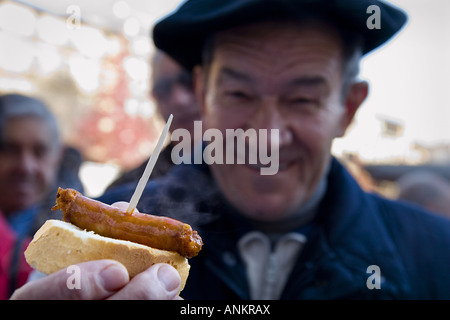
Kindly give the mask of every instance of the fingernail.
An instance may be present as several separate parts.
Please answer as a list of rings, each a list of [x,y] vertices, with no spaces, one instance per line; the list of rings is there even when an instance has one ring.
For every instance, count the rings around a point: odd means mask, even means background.
[[[171,267],[167,265],[162,265],[158,270],[157,275],[158,279],[162,284],[168,293],[169,292],[170,292],[176,289],[177,289],[180,284],[180,279],[178,273]]]
[[[108,291],[116,291],[121,288],[127,283],[129,279],[127,271],[124,267],[118,264],[111,264],[101,270],[99,274],[102,281],[103,288]]]

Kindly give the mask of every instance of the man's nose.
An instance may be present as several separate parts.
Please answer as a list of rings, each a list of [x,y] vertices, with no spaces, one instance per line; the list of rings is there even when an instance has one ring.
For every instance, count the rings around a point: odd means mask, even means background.
[[[259,123],[257,125],[258,129],[267,129],[268,143],[271,144],[276,144],[280,147],[286,146],[292,143],[294,137],[291,125],[291,119],[284,114],[282,112],[281,108],[279,107],[275,98],[268,98],[265,102],[263,107],[258,117],[255,117]],[[273,137],[277,140],[272,142],[271,130],[275,130],[274,129],[278,130],[279,134]]]
[[[18,158],[16,163],[18,171],[19,170],[23,173],[31,173],[35,171],[37,166],[37,162],[34,156],[29,152],[21,152]]]

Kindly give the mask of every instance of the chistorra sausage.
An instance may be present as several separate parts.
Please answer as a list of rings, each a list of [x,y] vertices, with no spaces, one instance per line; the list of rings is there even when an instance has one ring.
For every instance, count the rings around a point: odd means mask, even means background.
[[[201,238],[196,231],[192,230],[191,226],[174,219],[135,212],[129,214],[120,209],[89,198],[84,196],[79,192],[73,189],[65,189],[59,188],[56,199],[56,205],[51,209],[54,210],[62,209],[63,213],[63,220],[71,223],[82,229],[93,231],[100,235],[117,239],[126,240],[145,245],[158,249],[178,252],[179,254],[188,258],[196,256],[201,249],[203,244]]]

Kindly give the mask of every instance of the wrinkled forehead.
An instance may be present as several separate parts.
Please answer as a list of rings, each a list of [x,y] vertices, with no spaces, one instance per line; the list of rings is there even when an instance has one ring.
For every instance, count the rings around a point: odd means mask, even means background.
[[[13,117],[9,118],[8,122],[4,123],[4,129],[2,133],[2,138],[8,140],[15,137],[19,134],[23,136],[27,133],[31,138],[46,138],[42,140],[53,141],[53,132],[48,124],[45,119],[35,116],[28,116]]]
[[[259,57],[261,58],[265,55],[277,58],[271,62],[275,63],[279,62],[290,55],[293,57],[306,53],[310,53],[327,54],[342,57],[343,47],[343,42],[341,33],[332,25],[328,22],[321,20],[312,18],[301,21],[284,21],[276,20],[256,22],[251,24],[230,29],[217,33],[208,40],[213,51],[210,60],[214,57],[213,53],[222,52],[230,53],[234,51],[248,54],[255,59]]]
[[[6,142],[12,143],[13,142],[17,142],[18,137],[27,137],[29,143],[38,142],[42,144],[48,144],[49,147],[53,147],[56,149],[61,143],[58,130],[55,123],[49,119],[37,114],[20,114],[18,115],[11,115],[5,119],[2,119],[8,121],[0,121],[0,145]]]
[[[339,32],[328,23],[318,20],[311,19],[306,21],[264,21],[238,27],[217,33],[211,40],[210,55],[208,67],[214,62],[214,70],[219,65],[232,63],[239,68],[244,69],[251,65],[262,72],[266,70],[275,76],[285,72],[292,73],[296,67],[308,72],[304,69],[322,69],[327,73],[341,73],[343,58],[343,42]]]
[[[9,123],[23,121],[28,121],[32,120],[41,127],[43,131],[50,132],[54,145],[56,146],[60,144],[59,130],[56,118],[53,115],[41,101],[36,99],[25,96],[12,94],[10,95],[5,95],[0,98],[0,142],[4,139],[6,127]]]

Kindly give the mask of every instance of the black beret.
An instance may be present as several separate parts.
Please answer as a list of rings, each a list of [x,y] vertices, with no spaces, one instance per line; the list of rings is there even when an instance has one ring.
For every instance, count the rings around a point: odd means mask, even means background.
[[[196,65],[201,63],[201,53],[206,38],[213,33],[257,21],[279,17],[291,17],[295,19],[301,19],[306,13],[319,15],[338,25],[343,29],[362,35],[363,41],[363,54],[366,54],[384,43],[400,30],[407,21],[407,15],[398,8],[377,0],[186,0],[176,11],[159,21],[153,28],[153,37],[155,46],[168,54],[186,68],[190,70]],[[372,14],[377,14],[379,7],[379,28],[368,27],[368,21]],[[376,11],[372,11],[372,5],[377,5]]]

